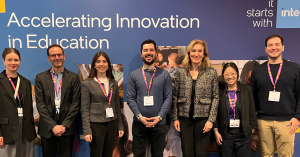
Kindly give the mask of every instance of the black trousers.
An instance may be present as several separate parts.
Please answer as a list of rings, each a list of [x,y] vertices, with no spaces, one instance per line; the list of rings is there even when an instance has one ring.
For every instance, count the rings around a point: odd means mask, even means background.
[[[117,121],[118,120],[114,120],[110,122],[100,123],[96,123],[92,122],[91,124],[92,136],[92,141],[90,144],[91,153],[90,156],[93,157],[112,157],[115,141],[117,137],[118,128]]]
[[[251,132],[251,134],[247,139],[245,136],[244,132],[242,128],[228,128],[227,134],[226,137],[222,137],[223,141],[221,146],[219,146],[219,153],[220,157],[233,157],[235,154],[235,157],[250,157],[251,155],[252,138],[253,134]]]
[[[190,118],[184,117],[179,117],[180,126],[181,132],[180,132],[182,144],[182,148],[183,156],[186,157],[207,157],[208,153],[210,138],[211,131],[207,132],[208,133],[203,133],[204,126],[208,119],[207,117],[205,118],[195,118],[195,119],[191,117]]]
[[[155,127],[151,128],[147,128],[143,123],[136,121],[134,121],[132,126],[133,142],[133,151],[134,157],[145,157],[146,149],[147,144],[150,143],[151,145],[151,151],[152,157],[163,157],[163,152],[165,145],[166,128],[166,124],[156,125]]]
[[[55,136],[54,135],[49,138],[47,138],[41,137],[42,151],[43,157],[56,157],[57,155],[57,149],[59,149],[59,156],[62,157],[72,157],[73,141],[74,143],[75,134],[67,136],[63,136],[63,135],[59,137]]]

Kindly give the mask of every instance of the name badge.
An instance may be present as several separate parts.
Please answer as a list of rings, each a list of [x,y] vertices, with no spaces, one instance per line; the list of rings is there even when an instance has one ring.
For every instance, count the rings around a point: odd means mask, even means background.
[[[19,107],[18,109],[17,107],[18,112],[18,116],[21,117],[23,117],[23,108]]]
[[[144,106],[153,106],[154,104],[154,97],[152,96],[145,96],[144,99]]]
[[[273,91],[269,91],[269,96],[268,101],[270,101],[279,102],[280,98],[280,92]]]
[[[233,128],[240,127],[240,120],[238,119],[230,119],[230,127]]]
[[[108,108],[106,108],[106,118],[110,118],[114,117],[113,109],[110,107]]]

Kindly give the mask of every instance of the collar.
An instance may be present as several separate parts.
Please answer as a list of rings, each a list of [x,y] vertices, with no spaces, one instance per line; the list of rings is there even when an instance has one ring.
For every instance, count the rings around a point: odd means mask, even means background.
[[[59,74],[55,74],[57,73],[53,70],[53,72],[54,76],[55,75],[63,74],[64,73],[64,69],[66,68],[63,68],[61,72]],[[53,68],[52,66],[52,70]]]
[[[143,67],[145,71],[154,71],[155,67],[155,66],[151,69],[147,69],[144,65]]]
[[[240,84],[241,83],[237,82],[237,92],[241,93],[240,92]],[[226,93],[228,93],[228,88],[227,83],[225,89],[226,89]]]

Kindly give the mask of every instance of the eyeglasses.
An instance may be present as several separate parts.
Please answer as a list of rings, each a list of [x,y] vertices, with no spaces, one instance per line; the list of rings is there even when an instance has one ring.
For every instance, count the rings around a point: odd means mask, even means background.
[[[224,77],[236,76],[238,74],[236,73],[227,73],[222,75],[224,75]]]
[[[56,58],[56,56],[61,57],[64,55],[61,53],[59,54],[54,54],[48,55],[52,58]]]

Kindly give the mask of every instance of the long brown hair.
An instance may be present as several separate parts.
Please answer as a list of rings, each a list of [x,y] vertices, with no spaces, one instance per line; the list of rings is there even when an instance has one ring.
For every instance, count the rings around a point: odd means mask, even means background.
[[[97,52],[94,56],[92,61],[91,68],[89,75],[87,79],[94,79],[95,76],[96,78],[97,70],[95,68],[95,64],[99,57],[102,56],[105,58],[108,64],[108,68],[106,72],[106,75],[109,80],[114,80],[114,76],[112,74],[112,68],[110,60],[108,56],[104,51],[99,51],[101,52]]]

